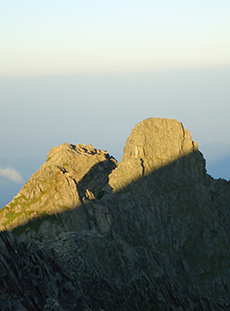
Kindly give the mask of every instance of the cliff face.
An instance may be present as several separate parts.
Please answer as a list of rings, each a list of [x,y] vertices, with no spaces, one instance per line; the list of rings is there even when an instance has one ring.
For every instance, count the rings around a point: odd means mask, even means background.
[[[47,161],[6,208],[0,211],[2,227],[12,231],[17,240],[7,233],[2,233],[2,253],[0,260],[3,264],[2,272],[5,278],[0,292],[4,299],[5,309],[9,296],[12,301],[18,300],[26,310],[45,310],[118,310],[229,310],[230,267],[230,183],[224,180],[215,180],[206,174],[205,161],[196,143],[191,140],[191,135],[179,121],[157,118],[150,118],[136,125],[126,143],[121,163],[117,163],[108,153],[97,150],[90,146],[65,144],[51,150],[47,157]],[[37,300],[30,305],[26,306],[26,297],[17,293],[17,286],[27,287],[30,295],[35,296]],[[30,255],[33,252],[40,278],[35,278]],[[5,262],[9,260],[8,253],[13,250],[20,262],[14,261],[15,254],[6,268]],[[29,273],[27,278],[14,272],[28,268]],[[51,290],[47,283],[45,270],[48,274]],[[13,284],[14,277],[19,285],[6,285]],[[8,212],[13,219],[9,220]],[[10,272],[10,278],[5,277]]]
[[[31,219],[64,211],[78,206],[90,199],[100,196],[101,189],[108,181],[108,176],[117,164],[116,160],[106,152],[94,148],[90,145],[71,145],[67,143],[50,150],[46,163],[35,173],[18,194],[7,206],[0,211],[0,230],[10,230],[28,222]]]
[[[193,142],[189,131],[185,130],[182,124],[174,119],[170,120],[171,119],[150,118],[140,123],[135,126],[126,142],[124,149],[124,153],[121,162],[117,168],[109,177],[109,183],[114,192],[121,190],[135,181],[163,167],[167,166],[180,159],[198,150],[198,146],[196,142]],[[182,167],[178,164],[177,171],[177,175],[183,176],[186,172],[186,168]]]

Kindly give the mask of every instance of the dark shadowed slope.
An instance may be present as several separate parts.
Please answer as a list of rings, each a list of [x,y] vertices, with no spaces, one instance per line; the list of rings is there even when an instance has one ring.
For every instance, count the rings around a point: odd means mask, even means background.
[[[46,214],[35,214],[33,220],[12,230],[21,245],[8,233],[1,233],[2,255],[1,259],[2,267],[1,304],[7,309],[11,300],[12,304],[21,304],[20,310],[189,310],[229,310],[230,227],[230,183],[224,180],[215,180],[206,174],[205,162],[190,134],[179,121],[158,118],[144,120],[136,126],[127,141],[121,163],[117,164],[110,156],[89,146],[76,146],[64,145],[52,150],[51,158],[29,182],[30,190],[25,198],[19,194],[5,209],[2,220],[7,222],[7,217],[14,219],[8,223],[11,228],[15,227],[17,217],[40,208]],[[48,190],[35,191],[48,183],[52,194],[47,200],[40,197],[42,193],[46,194]],[[64,186],[74,173],[75,186]],[[62,206],[65,195],[69,205]],[[76,197],[80,200],[72,204]],[[82,151],[79,156],[76,150]],[[27,271],[24,275],[19,271]],[[79,164],[81,169],[75,169]],[[23,293],[20,288],[26,289]]]

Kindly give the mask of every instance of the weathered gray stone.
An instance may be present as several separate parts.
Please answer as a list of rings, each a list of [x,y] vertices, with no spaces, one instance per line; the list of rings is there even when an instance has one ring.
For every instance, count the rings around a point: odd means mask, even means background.
[[[46,163],[35,173],[18,194],[7,206],[0,211],[0,230],[11,230],[14,228],[27,223],[28,221],[42,216],[55,214],[78,206],[87,201],[95,198],[108,181],[108,176],[117,164],[116,160],[105,151],[95,149],[90,145],[71,145],[66,143],[55,148],[51,149],[47,157]]]
[[[127,141],[121,163],[117,164],[106,152],[96,150],[91,146],[65,144],[50,151],[47,161],[29,182],[31,187],[23,187],[23,193],[27,200],[19,194],[2,214],[3,221],[13,212],[21,213],[26,201],[33,214],[33,220],[11,231],[24,243],[19,244],[12,234],[4,232],[0,235],[0,274],[3,281],[0,287],[0,306],[6,310],[17,304],[23,310],[103,310],[229,310],[230,271],[230,183],[224,180],[215,180],[206,174],[204,158],[198,150],[197,144],[191,140],[191,136],[179,121],[157,118],[150,118],[136,125]],[[77,205],[73,208],[64,211],[63,201]],[[47,191],[47,180],[53,185],[49,187],[49,196],[40,195]],[[21,214],[12,224],[19,224],[24,220]],[[47,214],[39,214],[38,208],[44,209]],[[51,215],[47,215],[48,211],[56,212]]]
[[[198,150],[198,146],[197,143],[191,140],[191,135],[189,131],[184,129],[183,124],[173,119],[149,118],[136,125],[132,131],[125,145],[122,160],[118,167],[113,171],[109,177],[109,184],[115,192],[120,190],[144,176],[146,176],[155,170],[173,163],[178,160],[189,155]]]

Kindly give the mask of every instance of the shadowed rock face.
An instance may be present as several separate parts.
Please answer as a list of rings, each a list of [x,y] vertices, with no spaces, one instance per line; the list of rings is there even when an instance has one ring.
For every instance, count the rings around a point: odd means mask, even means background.
[[[167,165],[198,150],[198,146],[197,143],[192,141],[190,132],[184,129],[183,124],[173,119],[149,118],[136,125],[132,131],[128,139],[124,148],[124,152],[121,163],[119,165],[112,173],[109,178],[109,183],[115,193],[128,185],[144,176],[146,176],[155,170]]]
[[[8,232],[0,232],[0,274],[1,278],[0,289],[0,310],[37,311],[61,311],[110,310],[114,311],[121,310],[127,311],[140,310],[212,310],[230,310],[225,302],[193,295],[186,293],[176,281],[169,278],[158,255],[155,251],[149,253],[150,257],[144,259],[145,248],[134,249],[129,245],[125,244],[120,238],[118,242],[112,235],[103,235],[90,231],[84,231],[80,233],[70,233],[62,234],[56,242],[51,245],[51,249],[46,248],[40,249],[35,245],[27,243],[20,243]]]
[[[66,143],[55,148],[51,149],[47,157],[46,163],[35,173],[18,194],[7,206],[0,211],[0,229],[12,229],[36,217],[54,214],[78,206],[87,200],[95,198],[95,196],[100,195],[100,190],[108,181],[108,176],[117,164],[116,160],[106,152],[94,148],[90,145],[71,145]]]
[[[20,302],[22,310],[229,310],[230,268],[230,183],[224,180],[215,180],[206,174],[205,162],[190,134],[179,121],[157,118],[150,118],[138,124],[133,130],[125,145],[122,160],[119,164],[105,152],[97,150],[90,146],[65,144],[51,150],[45,163],[38,172],[33,175],[30,181],[30,192],[26,194],[26,184],[21,192],[29,200],[19,201],[21,193],[5,209],[12,214],[31,208],[33,200],[45,189],[47,179],[53,191],[48,200],[37,201],[34,210],[40,209],[46,210],[46,214],[12,230],[17,239],[5,231],[0,238],[1,253],[0,260],[0,272],[4,278],[0,292],[0,306],[10,310],[8,300],[16,304]],[[18,290],[18,286],[26,288],[30,297],[34,295],[37,299],[28,304],[24,295]],[[69,205],[69,209],[64,211],[59,192]],[[36,278],[32,263],[33,259],[39,273]],[[58,167],[63,172],[56,178],[54,172]],[[72,186],[68,174],[75,180],[75,187]],[[28,271],[27,276],[19,273],[23,268]],[[6,214],[2,214],[2,222],[6,221]],[[69,183],[65,184],[66,177]],[[41,186],[42,191],[37,190]]]

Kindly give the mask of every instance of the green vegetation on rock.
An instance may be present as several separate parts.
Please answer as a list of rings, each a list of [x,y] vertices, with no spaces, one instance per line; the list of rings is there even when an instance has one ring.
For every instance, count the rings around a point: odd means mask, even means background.
[[[15,241],[9,233],[3,232],[0,236],[1,253],[0,266],[3,280],[0,290],[8,298],[4,300],[6,310],[10,309],[8,301],[21,301],[32,310],[51,310],[55,304],[61,310],[155,310],[201,310],[206,311],[229,310],[230,270],[230,182],[212,179],[206,172],[204,159],[196,143],[192,141],[190,133],[176,120],[150,118],[136,125],[126,142],[122,161],[118,164],[107,152],[96,149],[91,146],[64,144],[50,150],[45,164],[37,171],[14,199],[0,211],[0,228],[10,230],[19,239]],[[24,258],[16,241],[22,241],[21,247],[26,254]],[[20,291],[21,287],[26,290],[29,296],[24,297]],[[12,282],[11,275],[17,282]],[[36,307],[31,307],[30,300]],[[9,261],[11,265],[5,268]]]

